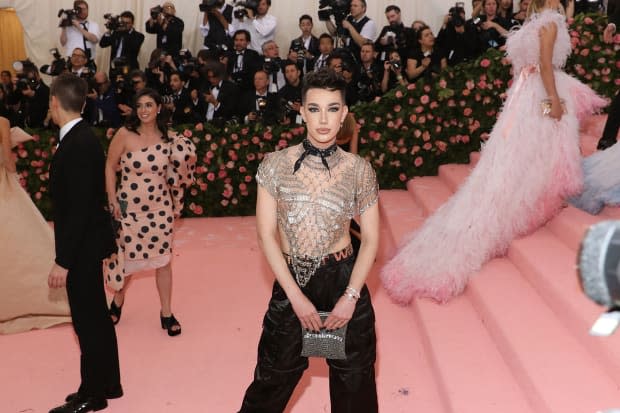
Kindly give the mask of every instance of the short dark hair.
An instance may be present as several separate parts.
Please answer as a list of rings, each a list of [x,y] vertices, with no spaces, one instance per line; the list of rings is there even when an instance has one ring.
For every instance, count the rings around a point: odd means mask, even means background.
[[[88,3],[84,0],[75,0],[73,4],[73,8],[76,9],[80,6],[86,6],[86,8],[89,8]]]
[[[321,68],[321,69],[306,74],[303,81],[302,92],[302,103],[305,101],[308,91],[312,89],[322,89],[330,91],[339,91],[344,103],[345,99],[346,82],[343,77],[332,69],[326,68]]]
[[[311,16],[307,14],[303,14],[299,19],[299,23],[300,23],[304,20],[309,20],[312,24],[313,22],[313,20]]]
[[[326,33],[322,33],[319,37],[319,41],[325,38],[329,38],[333,46],[334,43],[334,39],[330,34]]]
[[[226,77],[226,68],[224,64],[218,61],[210,61],[204,66],[205,68],[205,76],[209,70],[210,71],[212,72],[214,76],[223,81]]]
[[[282,65],[283,69],[287,69],[285,68],[292,65],[295,66],[299,71],[299,65],[298,67],[297,61],[292,60],[288,59],[286,59]]]
[[[71,73],[63,73],[55,78],[50,87],[50,96],[55,96],[64,110],[75,113],[80,113],[85,103],[88,90],[87,82],[83,79]]]
[[[153,99],[158,106],[161,105],[161,111],[158,112],[156,120],[158,129],[162,134],[165,140],[168,140],[168,128],[167,126],[169,118],[169,113],[164,105],[162,105],[162,99],[159,93],[153,89],[149,88],[145,88],[136,93],[133,102],[133,107],[134,109],[129,116],[126,122],[125,127],[129,130],[139,135],[138,128],[142,123],[137,114],[137,103],[140,98],[144,96],[147,96]]]
[[[385,12],[386,14],[391,11],[394,11],[398,13],[399,14],[401,13],[401,9],[398,6],[394,5],[390,5],[386,7]]]
[[[129,79],[133,79],[132,80],[137,77],[140,77],[141,80],[146,83],[147,79],[146,74],[142,71],[138,69],[134,69],[134,70],[130,72],[130,74]]]
[[[1,75],[7,75],[11,77],[12,77],[12,76],[11,72],[7,70],[3,70],[1,73]]]
[[[251,40],[251,35],[249,31],[244,29],[238,29],[240,30],[236,30],[233,35],[233,41],[238,34],[244,34],[246,37],[246,39],[249,43]]]
[[[132,23],[135,22],[135,18],[134,14],[130,11],[124,11],[124,12],[120,14],[120,17],[126,18],[130,18]]]

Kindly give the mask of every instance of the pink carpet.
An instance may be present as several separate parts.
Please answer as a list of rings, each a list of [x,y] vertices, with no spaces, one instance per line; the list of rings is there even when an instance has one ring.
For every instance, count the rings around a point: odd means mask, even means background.
[[[620,406],[620,335],[595,339],[586,333],[601,310],[579,292],[574,266],[578,244],[587,226],[602,219],[620,218],[620,209],[607,209],[597,218],[569,207],[539,231],[512,244],[507,257],[493,260],[474,276],[464,294],[443,307],[421,300],[406,308],[394,306],[378,284],[376,272],[404,234],[415,228],[459,186],[472,165],[443,165],[438,176],[412,180],[407,191],[381,191],[382,249],[369,282],[377,315],[378,352],[377,375],[380,411],[384,413],[529,413],[585,413]],[[272,277],[256,243],[254,218],[187,219],[180,223],[175,242],[173,308],[183,325],[183,335],[170,339],[158,326],[158,300],[152,273],[138,274],[128,294],[121,321],[117,327],[125,397],[110,402],[109,412],[153,413],[176,412],[235,412],[251,379],[262,317],[269,297]],[[78,348],[69,325],[49,329],[0,337],[0,351],[3,355],[0,412],[47,412],[78,386]],[[313,359],[289,406],[288,412],[303,413],[329,412],[327,368],[323,361]],[[604,118],[594,118],[583,133],[584,153],[593,152]]]

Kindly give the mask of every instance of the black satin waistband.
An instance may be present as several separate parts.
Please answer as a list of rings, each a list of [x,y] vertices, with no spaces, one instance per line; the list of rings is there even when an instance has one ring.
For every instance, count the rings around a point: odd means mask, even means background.
[[[351,257],[354,253],[353,246],[350,244],[341,250],[331,253],[324,255],[321,259],[320,265],[323,266],[327,264],[332,264],[337,263]],[[293,257],[287,253],[283,253],[287,264],[292,265]],[[301,257],[297,257],[297,260],[302,261],[312,262],[313,258],[303,256]]]

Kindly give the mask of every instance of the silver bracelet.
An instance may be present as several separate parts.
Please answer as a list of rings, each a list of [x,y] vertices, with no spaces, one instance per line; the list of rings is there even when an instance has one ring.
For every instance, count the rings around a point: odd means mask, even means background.
[[[360,294],[359,291],[354,288],[350,286],[348,286],[345,291],[345,295],[346,294],[350,295],[356,299],[356,300],[360,298]]]

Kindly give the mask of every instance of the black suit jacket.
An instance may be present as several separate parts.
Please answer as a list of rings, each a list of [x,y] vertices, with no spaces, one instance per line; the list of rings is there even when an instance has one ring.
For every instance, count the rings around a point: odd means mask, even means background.
[[[609,23],[612,23],[616,25],[616,32],[620,32],[620,0],[609,0],[607,12],[609,20]]]
[[[237,55],[235,50],[229,51],[228,66],[228,72],[231,76],[234,82],[243,90],[248,90],[253,88],[253,77],[256,72],[257,71],[262,68],[263,58],[255,51],[247,48],[243,53],[243,70],[239,72],[235,72],[235,69],[237,61]]]
[[[208,49],[213,49],[219,47],[217,46],[226,45],[230,49],[232,48],[233,44],[232,40],[219,20],[212,13],[208,13],[209,31],[208,35],[204,39],[204,46]],[[222,14],[226,21],[230,24],[232,23],[233,11],[233,7],[227,3]]]
[[[157,35],[157,48],[162,49],[174,57],[177,57],[182,46],[182,39],[184,27],[184,23],[183,20],[175,16],[171,16],[169,22],[165,30],[164,30],[163,26],[154,21],[154,25],[149,25],[149,21],[145,22],[146,32],[148,33]]]
[[[80,121],[66,134],[53,157],[50,168],[50,190],[53,206],[53,214],[56,256],[55,260],[57,264],[66,269],[71,270],[81,263],[93,263],[101,260],[115,251],[116,247],[110,216],[105,209],[106,202],[105,179],[104,175],[105,157],[100,143],[86,122]]]
[[[274,93],[267,93],[266,102],[266,106],[261,113],[259,113],[262,123],[270,125],[270,124],[274,124],[280,119],[281,111],[278,95]],[[256,107],[257,103],[256,93],[254,88],[243,95],[240,103],[241,111],[241,116],[243,117],[247,116],[250,112],[258,112]]]
[[[98,44],[103,48],[112,46],[111,52],[110,65],[116,56],[122,39],[123,41],[123,46],[121,52],[121,56],[126,58],[131,69],[139,69],[138,58],[139,51],[144,40],[144,34],[138,32],[134,30],[130,32],[120,31],[115,31],[110,35],[104,34]]]
[[[310,41],[309,45],[308,52],[315,57],[311,59],[304,59],[305,64],[305,68],[306,72],[313,71],[316,60],[321,54],[319,47],[319,40],[316,36],[312,35]],[[290,45],[289,50],[293,50],[293,46],[294,42],[298,41],[303,43],[302,36],[292,40]],[[303,67],[300,67],[300,71],[304,69]]]

